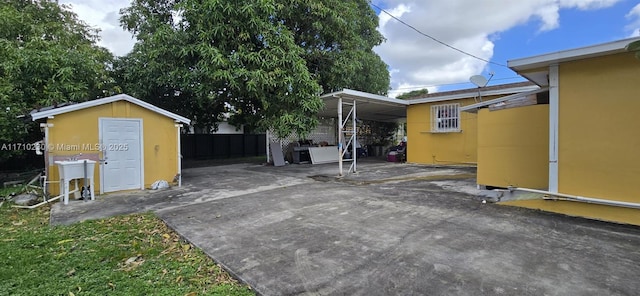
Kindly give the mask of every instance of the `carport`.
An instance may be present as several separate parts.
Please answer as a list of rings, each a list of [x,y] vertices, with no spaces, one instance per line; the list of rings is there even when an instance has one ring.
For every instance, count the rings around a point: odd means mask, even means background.
[[[369,93],[348,89],[330,93],[321,96],[325,105],[325,109],[318,113],[318,116],[327,118],[334,117],[338,119],[337,123],[337,157],[339,176],[343,176],[344,172],[344,162],[352,162],[347,173],[352,173],[357,171],[357,157],[353,157],[349,160],[343,159],[350,145],[352,151],[356,151],[357,122],[361,120],[367,120],[383,122],[394,122],[406,117],[406,111],[407,101]],[[267,137],[267,153],[268,161],[270,156],[269,149],[269,144],[271,140],[268,132]]]

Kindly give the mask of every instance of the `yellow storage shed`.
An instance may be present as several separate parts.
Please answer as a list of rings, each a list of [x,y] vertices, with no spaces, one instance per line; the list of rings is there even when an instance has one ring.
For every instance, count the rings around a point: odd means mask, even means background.
[[[44,134],[43,144],[45,157],[45,170],[49,184],[48,191],[56,196],[60,191],[60,186],[54,185],[59,178],[58,168],[54,162],[72,159],[85,159],[97,161],[93,172],[94,186],[91,191],[102,193],[149,188],[154,182],[162,180],[181,185],[181,171],[180,138],[182,124],[190,124],[189,119],[160,108],[125,94],[112,96],[76,104],[70,104],[60,107],[49,107],[31,112],[32,120],[39,121]]]

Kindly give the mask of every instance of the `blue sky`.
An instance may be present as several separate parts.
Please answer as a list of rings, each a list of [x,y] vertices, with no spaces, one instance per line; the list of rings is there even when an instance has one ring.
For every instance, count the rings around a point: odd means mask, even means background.
[[[504,65],[508,60],[596,44],[637,36],[640,28],[640,5],[637,1],[619,0],[521,0],[517,1],[491,0],[484,1],[464,0],[434,0],[416,1],[389,0],[372,2],[423,32],[473,54]],[[416,33],[395,20],[385,21],[386,15],[380,13],[381,29],[388,41],[376,50],[388,65],[392,74],[392,96],[415,89],[428,88],[432,92],[475,87],[467,80],[471,75],[481,74],[488,78],[490,72],[496,73],[489,85],[496,84],[523,81],[510,69],[469,58]]]
[[[636,0],[372,0],[375,5],[380,7],[423,32],[455,47],[496,63],[505,64],[508,60],[617,40],[637,36],[640,28],[640,3]],[[374,49],[389,66],[391,74],[391,96],[416,89],[427,88],[432,92],[474,87],[469,81],[469,77],[479,74],[488,77],[490,72],[496,73],[490,84],[506,83],[520,81],[515,73],[508,68],[492,65],[463,55],[422,36],[384,14],[380,14],[380,30],[387,39],[386,43]],[[93,26],[101,29],[101,44],[117,55],[124,55],[130,51],[135,41],[129,33],[121,29],[118,22],[119,9],[129,5],[129,0],[58,0],[62,4],[69,4],[81,19]]]
[[[539,32],[539,23],[535,20],[531,20],[526,24],[515,27],[507,31],[500,33],[495,41],[494,54],[492,60],[504,64],[507,60],[591,45],[632,37],[634,31],[626,27],[632,23],[626,16],[636,3],[632,1],[625,1],[608,8],[586,11],[575,9],[560,10],[560,23],[558,28],[549,31]],[[495,70],[497,76],[506,77],[514,73],[507,69],[497,69],[500,67],[490,66],[491,70]],[[637,36],[638,26],[635,32]]]

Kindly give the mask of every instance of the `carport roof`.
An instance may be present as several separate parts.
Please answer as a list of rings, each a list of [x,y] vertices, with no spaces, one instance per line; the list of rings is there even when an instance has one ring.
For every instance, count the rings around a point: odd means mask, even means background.
[[[406,118],[406,111],[407,101],[388,97],[359,91],[348,89],[343,89],[345,90],[329,93],[321,96],[325,104],[325,108],[317,114],[322,117],[337,117],[337,111],[339,98],[342,98],[344,103],[349,103],[356,102],[357,118],[363,120],[367,120],[387,122]]]

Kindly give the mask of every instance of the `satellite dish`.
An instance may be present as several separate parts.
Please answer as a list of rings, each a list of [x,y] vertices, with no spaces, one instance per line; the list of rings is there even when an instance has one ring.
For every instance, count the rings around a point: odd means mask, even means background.
[[[474,84],[478,87],[484,87],[487,85],[488,81],[484,76],[480,75],[475,75],[471,77],[470,78],[470,82]]]

